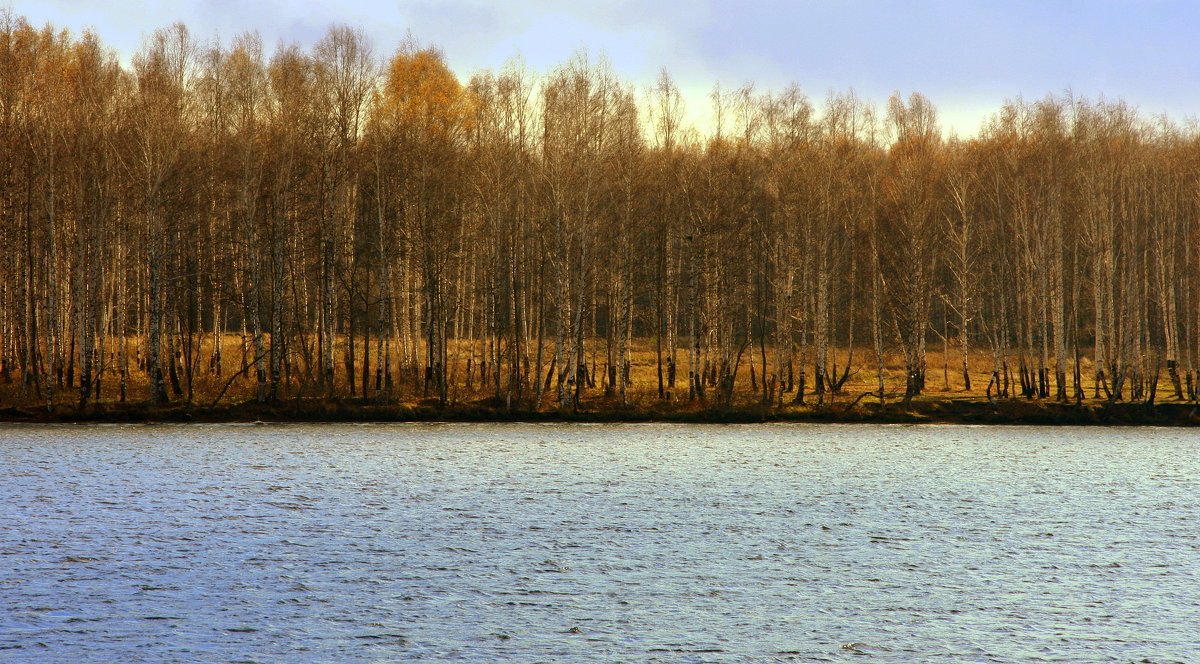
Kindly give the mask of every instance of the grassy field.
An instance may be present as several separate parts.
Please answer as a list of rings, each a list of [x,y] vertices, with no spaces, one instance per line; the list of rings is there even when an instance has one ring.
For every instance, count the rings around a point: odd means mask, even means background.
[[[809,366],[805,404],[794,403],[795,392],[784,394],[781,403],[762,404],[760,359],[756,353],[753,387],[748,348],[739,368],[732,405],[717,407],[710,389],[707,401],[688,400],[685,355],[678,355],[681,365],[675,388],[659,399],[655,348],[650,340],[638,340],[632,350],[631,385],[624,403],[604,392],[605,352],[599,342],[589,349],[589,368],[594,367],[595,387],[583,390],[580,402],[569,409],[560,408],[549,393],[535,412],[530,403],[511,407],[497,401],[489,384],[481,381],[477,360],[470,363],[474,376],[467,388],[467,343],[460,343],[453,349],[460,360],[453,368],[449,401],[444,404],[424,393],[415,377],[397,375],[393,391],[351,392],[344,373],[344,340],[336,350],[337,376],[332,394],[301,387],[296,381],[282,386],[278,402],[260,405],[256,400],[257,383],[253,371],[241,372],[243,353],[241,337],[227,334],[222,340],[222,372],[210,370],[211,344],[200,348],[201,361],[191,383],[189,401],[186,378],[178,371],[184,393],[165,405],[149,407],[147,375],[136,365],[136,345],[129,341],[131,371],[127,380],[125,403],[120,403],[114,353],[101,384],[101,398],[79,409],[78,387],[55,390],[52,401],[43,386],[40,394],[20,384],[19,375],[0,385],[0,420],[268,420],[464,420],[515,419],[731,421],[793,420],[1022,422],[1191,424],[1197,421],[1195,406],[1176,401],[1165,370],[1160,374],[1156,406],[1126,402],[1114,404],[1095,398],[1090,360],[1080,361],[1086,397],[1082,404],[1016,397],[988,401],[986,391],[992,369],[992,357],[981,352],[971,357],[971,390],[964,389],[960,357],[953,347],[947,357],[939,349],[928,352],[926,393],[902,405],[906,369],[898,353],[888,356],[885,368],[885,408],[879,407],[873,353],[857,348],[852,355],[845,348],[834,353],[839,370],[850,362],[851,372],[841,390],[818,405]],[[1009,360],[1015,378],[1016,359]],[[768,363],[775,357],[768,347]]]

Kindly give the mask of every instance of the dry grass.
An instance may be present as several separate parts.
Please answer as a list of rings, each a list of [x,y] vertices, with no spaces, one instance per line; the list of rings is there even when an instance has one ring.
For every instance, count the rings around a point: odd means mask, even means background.
[[[211,339],[206,339],[199,350],[199,360],[192,382],[192,405],[208,406],[220,395],[220,404],[237,403],[255,399],[257,384],[253,370],[241,374],[244,356],[248,362],[254,356],[237,335],[222,336],[222,367],[219,373],[210,369]],[[959,354],[952,348],[947,358],[937,349],[927,354],[926,401],[983,400],[992,369],[991,356],[982,352],[971,356],[971,391],[964,390]],[[493,396],[489,384],[480,381],[478,360],[482,345],[456,341],[450,350],[458,362],[452,369],[451,399],[457,403],[472,402]],[[638,339],[632,347],[631,386],[627,394],[628,408],[649,408],[659,403],[655,346],[652,340]],[[831,403],[847,405],[876,388],[875,356],[866,348],[857,348],[852,356],[844,349],[833,353],[839,370],[851,361],[851,375],[839,393],[826,396]],[[759,348],[747,348],[737,372],[734,406],[755,406],[761,401],[761,386],[752,389],[750,364],[753,360],[756,381],[761,379]],[[617,406],[604,397],[605,347],[601,340],[593,340],[588,347],[589,368],[594,367],[596,387],[584,390],[584,405],[597,410]],[[138,368],[136,340],[126,340],[131,365],[126,385],[126,402],[139,404],[149,399],[148,374]],[[13,375],[8,384],[0,384],[0,407],[46,406],[46,393],[39,397],[30,389],[22,389],[19,376]],[[356,389],[352,395],[345,373],[344,356],[345,340],[339,341],[335,350],[336,377],[333,395],[337,399],[361,396],[361,364],[356,369]],[[902,396],[906,374],[901,355],[894,353],[887,357],[884,374],[888,399],[894,400]],[[425,397],[416,376],[398,376],[389,401],[412,404],[421,403]],[[106,370],[101,379],[101,402],[111,404],[120,401],[115,348],[108,354]],[[668,390],[667,400],[673,408],[697,407],[701,404],[687,404],[686,353],[676,355],[680,363],[675,390]],[[281,386],[281,398],[326,397],[314,387],[307,387],[294,375],[291,382]],[[71,406],[78,402],[78,387],[64,387],[53,397],[56,405]],[[1158,400],[1168,401],[1174,393],[1164,369],[1159,379]],[[1086,358],[1081,362],[1086,395],[1092,398],[1091,363]],[[807,378],[808,402],[814,402],[812,369],[810,365]],[[466,388],[467,357],[473,355],[471,388]],[[776,372],[774,352],[768,347],[768,372]],[[187,387],[183,373],[178,374],[185,394],[173,400],[186,403]],[[795,393],[788,393],[782,401],[790,404]],[[545,399],[543,408],[553,408],[550,398]],[[392,367],[399,367],[398,358],[393,357]],[[303,374],[303,367],[297,359],[298,373]],[[545,351],[545,362],[550,360],[550,351]],[[380,397],[373,389],[368,397]],[[372,351],[372,372],[376,361]],[[1010,363],[1015,374],[1015,358]]]

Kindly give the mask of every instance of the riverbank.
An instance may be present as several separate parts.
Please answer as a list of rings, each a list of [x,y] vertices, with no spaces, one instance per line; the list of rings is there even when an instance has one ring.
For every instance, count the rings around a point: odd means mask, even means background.
[[[1200,405],[1172,401],[1158,404],[1087,402],[1082,404],[1016,399],[992,402],[974,397],[917,399],[906,405],[898,401],[881,408],[877,403],[838,403],[822,406],[765,406],[758,404],[722,408],[685,404],[656,403],[650,406],[624,406],[614,403],[586,403],[576,410],[534,410],[508,409],[489,400],[443,405],[433,401],[384,404],[362,399],[293,399],[265,405],[254,401],[209,407],[179,405],[153,406],[146,404],[90,404],[86,409],[59,407],[52,411],[38,408],[0,408],[0,422],[74,423],[301,422],[472,422],[495,421],[556,422],[670,422],[693,423],[810,422],[932,423],[972,424],[1200,426]]]

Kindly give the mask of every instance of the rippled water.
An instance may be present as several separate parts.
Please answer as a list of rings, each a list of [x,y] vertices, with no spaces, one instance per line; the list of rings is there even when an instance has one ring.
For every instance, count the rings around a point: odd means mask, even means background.
[[[229,426],[0,426],[0,662],[948,662],[1200,662],[1200,432],[1173,429],[992,428],[947,426],[415,425]]]

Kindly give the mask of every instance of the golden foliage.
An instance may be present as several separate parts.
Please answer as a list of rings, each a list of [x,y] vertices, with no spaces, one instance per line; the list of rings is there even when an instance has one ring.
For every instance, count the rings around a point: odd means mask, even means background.
[[[422,132],[442,138],[453,136],[461,130],[471,128],[475,114],[475,102],[446,65],[440,53],[433,49],[409,50],[401,49],[387,65],[381,93],[376,100],[373,116],[374,121],[388,123],[395,128]]]

